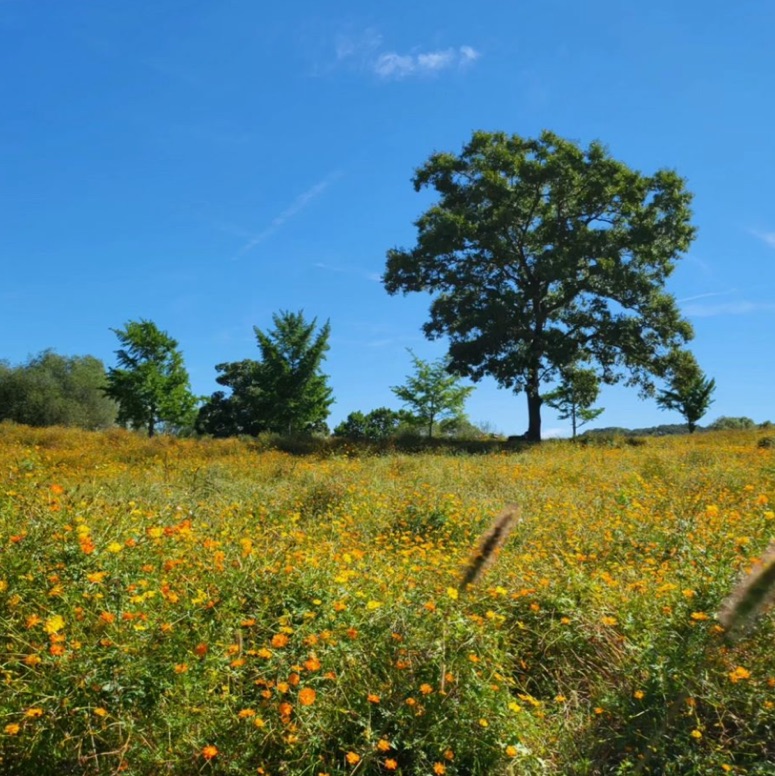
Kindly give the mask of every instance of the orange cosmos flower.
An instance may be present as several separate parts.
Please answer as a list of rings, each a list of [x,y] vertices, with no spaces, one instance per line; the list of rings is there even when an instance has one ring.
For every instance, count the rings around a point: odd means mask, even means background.
[[[202,756],[205,760],[209,761],[215,758],[219,754],[219,750],[215,746],[211,745],[205,745],[201,751]]]
[[[306,687],[300,691],[298,696],[299,702],[302,706],[308,706],[312,705],[315,701],[316,697],[316,693],[314,689]]]

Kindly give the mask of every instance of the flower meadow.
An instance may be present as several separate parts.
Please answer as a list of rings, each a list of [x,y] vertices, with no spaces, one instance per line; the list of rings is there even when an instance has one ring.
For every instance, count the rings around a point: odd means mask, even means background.
[[[561,440],[519,451],[475,455],[336,452],[302,456],[267,449],[247,440],[146,439],[122,430],[97,433],[3,425],[0,429],[0,772],[4,774],[287,774],[316,776],[354,774],[775,774],[775,628],[769,611],[732,642],[716,617],[728,595],[775,537],[775,451],[751,431],[582,446]],[[507,504],[516,504],[520,514],[507,540],[472,585],[459,585],[481,539]]]

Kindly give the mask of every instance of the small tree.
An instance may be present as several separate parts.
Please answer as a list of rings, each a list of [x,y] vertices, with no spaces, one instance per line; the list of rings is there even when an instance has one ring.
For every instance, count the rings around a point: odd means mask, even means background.
[[[672,371],[669,384],[670,388],[660,392],[657,398],[657,404],[661,409],[678,411],[685,418],[690,433],[695,432],[697,421],[703,417],[713,402],[712,395],[715,390],[715,380],[707,378],[701,370],[693,356],[687,352],[681,352],[676,365]]]
[[[460,385],[460,378],[447,370],[448,362],[443,359],[432,362],[426,362],[419,358],[410,350],[415,371],[414,375],[410,375],[403,386],[390,387],[394,394],[408,406],[418,425],[426,429],[429,439],[433,434],[434,424],[442,420],[455,418],[464,419],[464,403],[474,389]]]
[[[150,437],[155,434],[160,424],[167,424],[173,427],[191,426],[195,417],[197,398],[190,392],[189,377],[176,341],[149,320],[129,321],[123,329],[112,329],[123,347],[116,351],[118,367],[109,369],[105,393],[119,404],[118,421],[137,429],[146,428]]]
[[[395,411],[384,407],[380,407],[366,414],[358,411],[349,414],[346,419],[336,426],[334,430],[334,435],[351,439],[365,439],[378,441],[387,439],[399,433],[402,426],[411,425],[413,418],[410,413],[404,410]]]
[[[199,412],[197,430],[219,436],[243,434],[255,435],[265,431],[287,434],[319,432],[324,428],[333,399],[327,376],[321,372],[321,364],[329,347],[330,326],[327,321],[315,334],[316,318],[307,323],[302,311],[296,313],[282,312],[273,316],[274,328],[266,333],[254,327],[261,355],[261,361],[251,360],[219,364],[216,369],[221,373],[216,381],[232,390],[228,397],[222,390],[215,393]]]
[[[543,402],[550,407],[558,411],[560,420],[571,419],[572,429],[572,438],[576,438],[578,428],[595,419],[603,412],[604,408],[591,409],[591,405],[597,400],[600,389],[599,379],[593,369],[572,366],[561,371],[562,380],[557,389],[543,396]]]

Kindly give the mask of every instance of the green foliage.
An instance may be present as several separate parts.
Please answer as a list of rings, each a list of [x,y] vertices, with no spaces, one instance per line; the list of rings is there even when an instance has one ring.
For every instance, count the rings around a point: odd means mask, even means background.
[[[460,154],[435,153],[414,174],[414,189],[433,188],[441,198],[417,220],[418,238],[415,248],[389,250],[383,282],[389,293],[423,292],[433,294],[425,335],[432,339],[448,335],[451,370],[477,380],[489,374],[503,387],[527,393],[529,421],[527,439],[540,441],[541,384],[556,379],[562,366],[577,361],[597,364],[603,381],[610,384],[624,378],[647,393],[653,391],[652,376],[664,374],[667,355],[693,335],[689,323],[681,318],[676,302],[663,288],[679,256],[688,249],[695,231],[690,222],[690,199],[682,178],[667,169],[645,176],[612,158],[603,145],[595,141],[586,150],[545,130],[537,140],[478,131]]]
[[[177,341],[161,330],[151,320],[129,321],[123,329],[113,329],[122,346],[116,353],[119,367],[108,369],[108,385],[104,393],[119,403],[118,421],[137,429],[147,429],[149,436],[153,436],[160,424],[166,428],[176,430],[192,426],[195,416],[197,400],[190,391],[189,379]]]
[[[221,437],[243,434],[256,435],[263,432],[272,432],[290,435],[323,432],[327,430],[325,423],[333,399],[327,376],[320,371],[328,346],[330,327],[328,321],[315,334],[316,318],[307,323],[302,312],[294,313],[282,311],[273,316],[274,328],[266,333],[254,327],[262,359],[219,364],[217,382],[231,389],[229,397],[222,391],[215,392],[200,411],[196,426],[199,431]]]
[[[687,421],[689,432],[693,433],[696,428],[697,421],[704,416],[713,402],[712,395],[715,390],[715,380],[707,378],[700,369],[692,355],[684,352],[678,365],[672,372],[669,389],[661,391],[657,398],[657,404],[662,409],[678,411]]]
[[[0,421],[8,420],[32,426],[70,426],[93,430],[110,427],[114,422],[116,417],[116,404],[105,395],[106,376],[103,362],[92,356],[61,356],[50,350],[46,350],[24,363],[14,367],[0,362]]]
[[[400,433],[402,428],[412,426],[413,416],[404,410],[395,411],[384,407],[380,407],[365,414],[359,411],[350,413],[347,418],[334,428],[334,435],[355,440],[366,440],[381,441],[395,436]]]
[[[712,430],[747,430],[755,427],[755,422],[751,419],[745,416],[737,417],[719,416],[708,428]]]
[[[578,428],[595,419],[603,412],[604,408],[591,409],[591,405],[595,402],[599,394],[600,387],[599,380],[594,370],[574,366],[561,370],[561,382],[558,388],[543,396],[543,402],[559,412],[560,420],[572,419],[572,438],[576,438]]]
[[[425,362],[410,351],[415,371],[413,375],[408,376],[405,385],[390,387],[394,394],[409,407],[417,425],[425,430],[429,438],[433,437],[434,424],[446,420],[464,420],[464,403],[474,388],[459,385],[460,378],[448,371],[448,362],[442,359],[432,362]]]

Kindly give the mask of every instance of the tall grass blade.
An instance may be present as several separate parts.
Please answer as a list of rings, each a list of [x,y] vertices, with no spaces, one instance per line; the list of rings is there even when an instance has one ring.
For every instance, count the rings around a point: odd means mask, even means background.
[[[718,616],[719,621],[726,630],[728,639],[733,640],[751,626],[754,620],[775,594],[775,541],[772,541],[766,552],[746,577],[741,580],[724,603]]]
[[[468,585],[473,584],[480,578],[486,568],[493,560],[498,550],[502,547],[519,518],[520,513],[518,505],[507,505],[496,518],[487,532],[483,535],[476,553],[472,557],[464,573],[458,588],[462,593]]]

